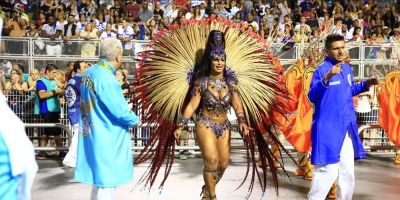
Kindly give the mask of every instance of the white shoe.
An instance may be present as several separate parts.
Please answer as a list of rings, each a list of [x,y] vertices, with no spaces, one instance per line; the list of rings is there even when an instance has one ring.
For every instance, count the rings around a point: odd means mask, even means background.
[[[62,163],[62,165],[66,167],[75,168],[76,166],[76,160],[75,162],[67,160],[64,160]]]

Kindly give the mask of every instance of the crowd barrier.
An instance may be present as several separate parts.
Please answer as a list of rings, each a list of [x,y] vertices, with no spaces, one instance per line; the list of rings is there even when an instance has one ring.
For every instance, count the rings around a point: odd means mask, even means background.
[[[65,101],[61,96],[61,112],[59,124],[45,124],[40,116],[33,114],[34,112],[35,93],[31,92],[15,92],[6,91],[5,94],[10,107],[25,124],[28,137],[32,140],[36,150],[56,151],[57,150],[66,150],[69,146],[72,135],[72,128],[68,119],[68,112]],[[365,128],[365,126],[360,127],[360,133],[364,144],[368,149],[375,150],[392,148],[393,144],[388,139],[385,132],[377,126],[378,122],[378,108],[376,108],[367,113],[357,113],[359,124],[369,126]],[[56,148],[54,147],[38,147],[38,139],[42,136],[43,128],[57,127],[62,129],[63,147]],[[156,128],[153,126],[149,126],[144,124],[140,124],[136,127],[130,128],[130,132],[132,140],[133,151],[141,150],[148,141],[151,133]],[[176,150],[199,150],[194,132],[194,123],[189,123],[189,129],[181,139],[180,144],[176,146]],[[232,123],[232,149],[240,150],[245,148],[241,137],[239,133],[236,119]],[[287,141],[283,140],[284,145],[288,150],[293,150],[293,147]],[[142,111],[135,110],[139,117],[141,117]]]
[[[42,69],[49,63],[54,63],[62,68],[67,66],[68,62],[80,60],[95,62],[100,52],[99,48],[100,40],[73,40],[66,42],[60,40],[56,41],[42,38],[18,38],[2,37],[0,40],[0,67],[5,65],[9,62],[22,64],[27,75],[33,68]],[[398,67],[398,61],[400,57],[400,46],[396,44],[392,44],[370,45],[362,43],[347,43],[346,46],[349,54],[352,59],[350,64],[353,68],[353,74],[356,79],[363,79],[375,75],[382,77],[389,71],[395,67]],[[35,94],[31,92],[8,92],[7,95],[10,106],[19,117],[27,124],[38,123],[43,125],[43,121],[40,117],[33,114]],[[126,48],[124,54],[123,65],[129,70],[132,80],[136,67],[136,59],[139,53],[148,48],[148,41],[134,40],[128,44],[124,44]],[[292,64],[297,61],[304,49],[307,48],[307,44],[296,44],[290,49],[282,49],[283,44],[272,44],[271,49],[280,59],[284,67],[288,67]],[[365,145],[375,147],[388,147],[393,146],[388,140],[383,130],[369,127],[363,134],[363,140]],[[154,127],[144,126],[141,125],[130,130],[134,150],[140,150],[147,142]],[[369,113],[358,114],[360,119],[364,119],[364,121],[360,121],[360,125],[377,125],[377,115],[379,107]],[[199,149],[196,145],[193,129],[190,129],[186,146],[178,147],[181,149]],[[61,100],[61,106],[62,110],[61,114],[60,123],[71,130],[67,115],[67,110],[65,105],[65,101]],[[27,135],[35,141],[41,134],[43,127],[39,126],[35,127],[27,127]],[[243,143],[239,134],[234,134],[233,140],[238,141],[232,144],[234,148],[243,148]],[[68,132],[63,129],[62,137],[67,138]],[[292,149],[291,145],[285,141],[285,145],[288,149]],[[237,133],[237,128],[234,121],[233,131]],[[67,146],[66,139],[63,144]]]

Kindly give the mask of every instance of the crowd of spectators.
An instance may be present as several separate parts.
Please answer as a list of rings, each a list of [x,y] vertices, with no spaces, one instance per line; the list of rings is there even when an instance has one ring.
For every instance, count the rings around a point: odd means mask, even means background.
[[[371,44],[395,43],[400,41],[400,0],[334,0],[328,1],[312,0],[204,0],[46,0],[2,0],[0,4],[0,23],[3,22],[1,31],[3,36],[16,37],[27,37],[50,38],[46,43],[35,43],[38,48],[42,47],[48,55],[74,55],[79,44],[80,54],[85,57],[96,56],[96,44],[89,42],[94,39],[117,38],[123,42],[125,54],[131,54],[134,47],[132,40],[151,40],[154,34],[161,30],[167,29],[174,24],[180,24],[184,20],[201,20],[212,15],[230,19],[237,23],[242,23],[245,31],[250,29],[269,39],[273,38],[278,43],[306,43],[319,36],[321,24],[333,18],[336,32],[345,36],[347,41],[364,42]],[[25,84],[20,83],[22,69],[9,66],[6,70],[0,70],[2,78],[0,82],[1,89],[31,90],[33,86],[28,81],[28,77],[25,73]],[[7,43],[0,42],[0,50],[8,47],[12,50],[19,49],[21,44],[12,40]],[[70,41],[76,39],[86,40],[83,44]],[[5,75],[10,82],[4,83]],[[289,44],[286,48],[292,48]],[[4,62],[1,66],[7,66]]]
[[[344,35],[347,41],[366,41],[372,43],[381,43],[397,41],[400,36],[399,26],[400,16],[400,0],[385,0],[333,0],[329,1],[313,0],[221,0],[102,0],[2,0],[0,10],[0,16],[4,24],[2,31],[2,36],[19,37],[40,37],[67,42],[72,39],[82,39],[87,40],[107,38],[118,38],[123,42],[126,50],[133,49],[131,40],[151,40],[154,34],[161,30],[168,29],[170,24],[179,24],[185,19],[200,20],[214,14],[223,18],[228,18],[235,22],[243,22],[245,29],[249,29],[262,35],[266,38],[270,36],[278,42],[308,42],[319,34],[321,23],[333,18],[338,33]],[[45,43],[48,54],[58,54],[61,50],[58,45]],[[89,42],[86,47],[82,49],[82,55],[93,56],[93,46]]]

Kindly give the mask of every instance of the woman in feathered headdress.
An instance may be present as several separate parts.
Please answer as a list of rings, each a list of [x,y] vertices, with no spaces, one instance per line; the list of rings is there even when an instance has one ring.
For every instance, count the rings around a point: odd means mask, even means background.
[[[237,117],[241,132],[247,135],[250,129],[247,125],[244,115],[243,107],[238,96],[237,84],[237,80],[234,74],[227,68],[225,62],[226,60],[224,34],[220,31],[214,30],[210,33],[203,61],[199,65],[195,67],[195,83],[191,93],[191,99],[185,109],[175,134],[176,139],[178,140],[181,130],[187,127],[188,120],[196,112],[197,114],[195,127],[196,135],[203,157],[204,165],[203,174],[205,185],[202,190],[203,194],[202,199],[216,199],[215,187],[221,178],[229,162],[230,146],[230,123],[227,116],[230,107],[233,106]]]
[[[150,166],[140,182],[153,186],[162,165],[165,164],[164,177],[159,187],[163,186],[171,170],[174,157],[175,139],[179,137],[181,131],[187,127],[188,120],[195,114],[196,118],[195,129],[198,143],[202,152],[205,166],[203,171],[205,184],[202,189],[203,199],[216,199],[215,186],[222,176],[229,162],[231,126],[227,118],[227,113],[231,106],[235,110],[240,130],[243,134],[244,144],[247,150],[248,166],[244,179],[251,173],[251,183],[248,189],[248,196],[253,189],[255,178],[259,178],[262,191],[266,190],[267,168],[258,169],[255,157],[257,151],[264,164],[269,163],[273,181],[277,190],[277,174],[276,167],[272,164],[276,159],[263,138],[267,134],[279,147],[283,147],[271,130],[271,113],[278,112],[282,113],[285,93],[279,78],[279,72],[274,64],[277,60],[268,49],[269,44],[261,37],[251,32],[243,32],[241,24],[237,24],[213,17],[209,19],[204,19],[200,21],[183,21],[182,26],[170,26],[168,30],[157,33],[150,45],[151,49],[140,54],[142,58],[136,72],[135,91],[135,99],[138,109],[145,111],[141,123],[155,126],[145,147],[135,160],[136,165],[152,158]]]

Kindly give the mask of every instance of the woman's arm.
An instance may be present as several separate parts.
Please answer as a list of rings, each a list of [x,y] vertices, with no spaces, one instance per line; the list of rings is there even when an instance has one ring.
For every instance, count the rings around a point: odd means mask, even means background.
[[[176,140],[178,140],[181,132],[187,125],[188,120],[193,114],[197,109],[200,103],[201,99],[201,88],[200,81],[196,81],[195,86],[192,91],[192,96],[188,104],[184,110],[182,118],[178,123],[178,128],[175,130],[174,135]]]

